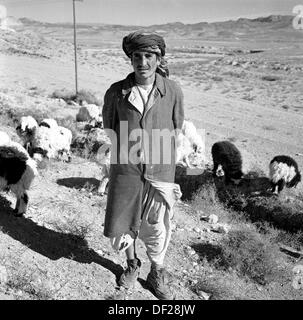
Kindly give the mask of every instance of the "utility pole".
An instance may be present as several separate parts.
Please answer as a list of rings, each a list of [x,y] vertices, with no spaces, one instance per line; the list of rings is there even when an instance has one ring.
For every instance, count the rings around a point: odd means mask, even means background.
[[[75,5],[75,1],[80,1],[82,2],[84,0],[72,0],[73,2],[73,17],[74,35],[74,52],[75,70],[75,79],[76,97],[78,94],[78,80],[77,63],[77,47],[76,30],[76,20]]]

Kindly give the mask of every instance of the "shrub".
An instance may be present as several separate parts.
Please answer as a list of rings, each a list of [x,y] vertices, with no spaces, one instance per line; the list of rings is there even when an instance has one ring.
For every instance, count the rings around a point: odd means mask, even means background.
[[[222,260],[225,265],[234,269],[240,274],[248,277],[260,284],[265,284],[274,279],[279,273],[278,264],[277,260],[281,254],[277,245],[274,244],[265,236],[252,229],[246,229],[240,230],[231,230],[221,243],[222,253]]]

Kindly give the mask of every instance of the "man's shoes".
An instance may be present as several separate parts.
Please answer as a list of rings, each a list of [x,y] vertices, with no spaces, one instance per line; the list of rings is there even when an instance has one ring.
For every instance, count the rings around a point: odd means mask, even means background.
[[[147,286],[151,289],[155,296],[160,300],[172,300],[175,298],[174,297],[171,291],[167,280],[168,276],[166,270],[163,268],[159,268],[152,266],[150,272],[147,277],[146,282]]]
[[[128,265],[127,269],[125,269],[118,282],[119,286],[121,286],[127,289],[128,289],[134,286],[136,282],[140,272],[141,262],[138,258],[133,259],[127,260],[127,265]]]

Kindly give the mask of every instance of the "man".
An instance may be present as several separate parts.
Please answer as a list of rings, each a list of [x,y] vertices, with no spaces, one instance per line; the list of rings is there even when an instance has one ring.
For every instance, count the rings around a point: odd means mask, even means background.
[[[175,142],[173,138],[163,147],[164,142],[159,137],[159,132],[169,132],[173,137],[177,136],[175,130],[181,130],[184,119],[183,98],[182,91],[174,81],[167,79],[168,71],[164,58],[166,45],[163,39],[160,35],[134,32],[123,38],[123,50],[130,59],[134,72],[130,74],[123,80],[113,84],[106,92],[102,111],[104,127],[110,137],[115,150],[112,149],[112,156],[109,186],[104,228],[104,235],[110,238],[113,246],[117,250],[126,252],[127,262],[127,268],[121,276],[118,282],[121,287],[130,288],[136,283],[140,270],[141,262],[136,253],[136,239],[140,238],[145,244],[148,257],[151,263],[151,269],[147,277],[147,284],[158,299],[173,299],[173,295],[167,283],[166,271],[163,267],[164,258],[170,240],[171,232],[170,222],[173,216],[172,206],[181,196],[180,186],[174,183],[175,169]],[[138,143],[133,137],[137,132],[141,132]]]

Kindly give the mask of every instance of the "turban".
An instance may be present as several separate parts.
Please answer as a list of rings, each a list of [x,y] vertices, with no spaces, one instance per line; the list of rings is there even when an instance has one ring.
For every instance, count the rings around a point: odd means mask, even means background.
[[[123,50],[128,57],[131,57],[132,53],[137,50],[143,50],[155,53],[159,55],[164,56],[165,54],[165,50],[166,46],[163,38],[159,35],[151,33],[145,33],[137,31],[131,33],[123,38],[123,41],[122,46]]]
[[[146,33],[137,31],[131,33],[123,38],[122,46],[123,50],[128,57],[131,58],[133,52],[139,50],[150,52],[157,54],[160,58],[160,65],[156,71],[164,77],[168,77],[169,71],[168,73],[167,63],[165,59],[163,58],[165,54],[165,49],[166,47],[165,42],[162,36],[152,33]]]

